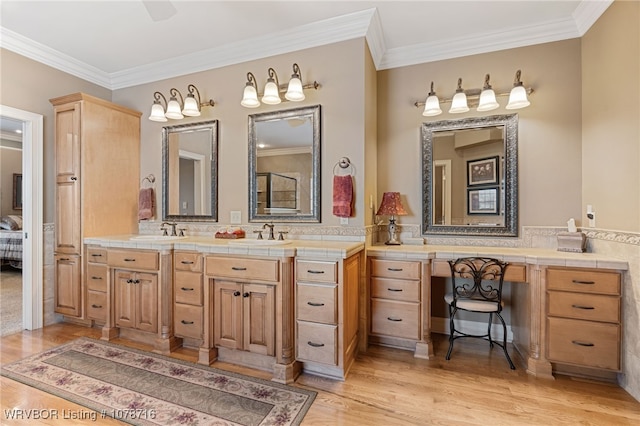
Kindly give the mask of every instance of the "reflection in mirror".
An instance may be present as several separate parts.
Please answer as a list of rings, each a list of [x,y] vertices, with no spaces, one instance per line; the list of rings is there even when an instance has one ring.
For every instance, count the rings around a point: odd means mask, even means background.
[[[320,105],[289,110],[249,115],[249,222],[320,222]]]
[[[516,114],[422,123],[423,181],[423,234],[469,235],[484,236],[518,236],[517,215],[518,211],[517,194],[517,134],[518,118]]]
[[[163,220],[188,221],[217,221],[217,120],[203,122],[163,127]]]

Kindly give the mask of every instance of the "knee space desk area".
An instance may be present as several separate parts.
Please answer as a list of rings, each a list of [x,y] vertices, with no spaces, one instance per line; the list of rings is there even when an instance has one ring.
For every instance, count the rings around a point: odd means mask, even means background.
[[[592,253],[572,253],[541,249],[468,246],[441,246],[427,245],[377,246],[367,246],[367,282],[365,299],[371,301],[367,310],[367,330],[364,345],[379,344],[413,350],[416,357],[430,359],[435,357],[432,340],[432,286],[442,285],[442,280],[431,280],[436,277],[451,278],[448,260],[468,256],[492,257],[509,262],[504,279],[510,286],[511,329],[513,336],[512,345],[523,360],[528,373],[540,378],[552,378],[554,373],[566,374],[615,382],[617,373],[621,371],[620,354],[622,326],[621,306],[622,272],[628,269],[627,262]]]

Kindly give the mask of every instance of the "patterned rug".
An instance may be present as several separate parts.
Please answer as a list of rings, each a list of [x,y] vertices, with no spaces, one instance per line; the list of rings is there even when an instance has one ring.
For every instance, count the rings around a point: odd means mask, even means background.
[[[137,425],[172,425],[176,424],[203,425],[299,425],[315,398],[316,392],[254,378],[93,339],[81,338],[39,354],[2,366],[2,375],[94,410],[97,418],[111,417],[124,422]]]

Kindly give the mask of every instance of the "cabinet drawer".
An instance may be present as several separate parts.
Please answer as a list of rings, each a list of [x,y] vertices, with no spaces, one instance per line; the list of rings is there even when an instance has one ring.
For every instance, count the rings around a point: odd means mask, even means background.
[[[122,267],[130,269],[140,269],[157,270],[159,266],[159,254],[155,252],[132,251],[128,250],[108,250],[108,265],[116,267]]]
[[[550,291],[548,294],[548,315],[595,321],[602,321],[616,323],[620,322],[620,300],[618,296],[612,296],[588,294],[566,292]]]
[[[87,265],[86,282],[88,290],[93,290],[97,291],[106,292],[108,283],[108,269],[107,265],[101,264],[96,264],[88,263]]]
[[[302,284],[298,283],[296,299],[297,307],[297,319],[301,320],[331,324],[337,323],[337,285],[330,286],[322,285]]]
[[[396,301],[390,301],[379,299],[372,299],[372,317],[371,330],[373,334],[377,334],[411,339],[416,340],[420,340],[420,311],[419,304]]]
[[[559,269],[549,268],[547,271],[547,288],[551,290],[559,290],[617,295],[620,295],[620,274],[615,272],[607,272],[587,270],[569,269]]]
[[[394,261],[371,259],[371,276],[401,279],[420,279],[421,262],[398,261]]]
[[[91,319],[97,320],[101,322],[106,322],[107,316],[107,296],[105,292],[94,291],[89,289],[87,292],[87,317]]]
[[[297,350],[297,360],[312,361],[332,365],[337,365],[337,326],[310,323],[298,320],[297,325],[298,329]]]
[[[371,297],[414,302],[420,302],[420,281],[402,280],[383,278],[371,277]]]
[[[278,281],[279,277],[279,260],[273,260],[251,259],[212,257],[207,257],[206,262],[206,274],[218,277],[225,277],[249,280]]]
[[[620,329],[619,325],[578,320],[557,318],[548,318],[547,323],[548,343],[547,356],[550,361],[560,362],[590,367],[619,371],[620,365],[619,361],[620,355],[619,351],[620,345]]]
[[[87,250],[87,262],[106,264],[107,262],[107,249],[94,247],[88,247]]]
[[[175,304],[174,321],[175,335],[179,337],[187,337],[197,339],[201,339],[203,334],[203,308],[196,306],[179,304]]]
[[[202,255],[197,253],[175,252],[174,259],[174,266],[176,270],[190,271],[197,272],[202,272],[203,261],[202,260]]]
[[[316,282],[337,283],[337,262],[304,261],[298,261],[296,265],[296,275],[298,281]]]
[[[196,272],[176,271],[175,273],[174,294],[176,303],[182,303],[192,305],[203,306],[203,281],[202,274]]]

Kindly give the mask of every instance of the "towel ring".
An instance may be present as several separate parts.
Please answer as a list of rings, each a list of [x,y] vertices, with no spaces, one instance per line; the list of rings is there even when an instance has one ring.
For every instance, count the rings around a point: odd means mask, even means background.
[[[355,173],[355,166],[352,165],[349,158],[347,157],[342,157],[334,166],[333,170],[333,174],[337,176],[337,171],[339,171],[338,167],[341,169],[349,169],[347,174],[354,175]]]
[[[153,185],[155,182],[156,177],[152,174],[150,174],[141,180],[141,186],[144,187],[145,183],[145,181],[148,181],[150,186],[154,186]]]

